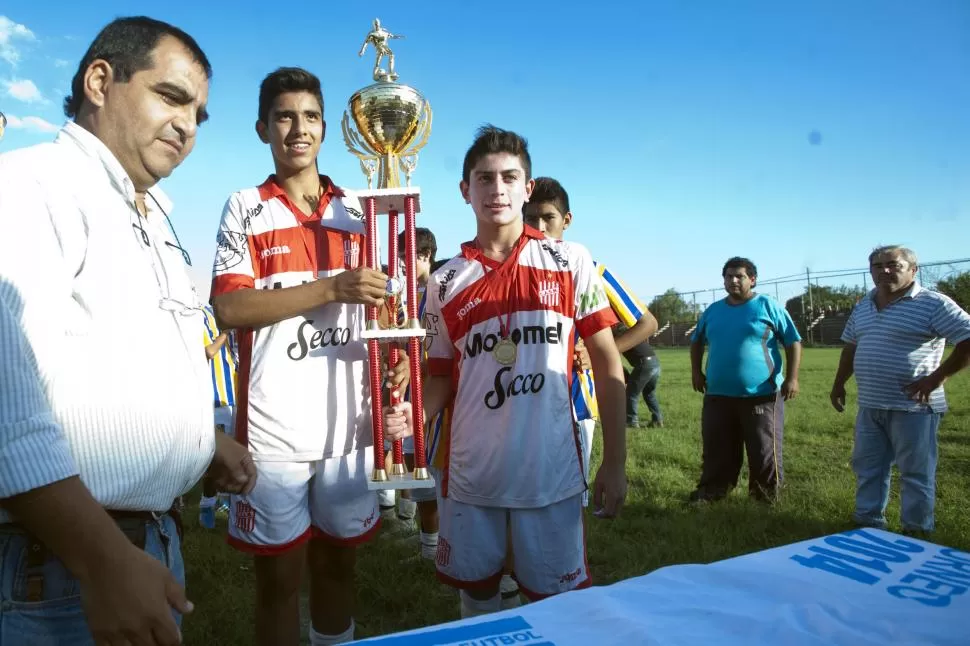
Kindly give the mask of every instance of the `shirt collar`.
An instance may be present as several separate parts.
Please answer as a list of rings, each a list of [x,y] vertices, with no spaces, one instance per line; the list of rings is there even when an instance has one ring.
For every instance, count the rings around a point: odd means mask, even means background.
[[[275,197],[286,196],[286,192],[278,182],[275,175],[270,175],[258,188],[260,199],[266,201]],[[329,177],[325,175],[320,175],[319,177],[323,192],[322,201],[328,201],[332,197],[344,198],[345,194],[341,188],[335,185]]]
[[[471,240],[461,244],[461,251],[463,256],[467,259],[477,259],[481,254],[481,250],[476,240]],[[536,229],[528,225],[524,225],[523,233],[516,245],[525,244],[530,239],[535,239],[539,240],[546,239],[545,235]]]
[[[893,302],[907,298],[915,298],[920,292],[924,290],[918,282],[919,281],[914,280],[910,287],[899,297],[891,302]],[[877,294],[877,289],[873,288],[869,293],[869,299],[875,302]]]
[[[133,205],[135,201],[135,191],[129,176],[115,156],[99,138],[73,121],[68,121],[62,128],[55,139],[55,143],[73,145],[83,153],[99,162],[104,169],[113,187],[125,197]],[[148,189],[147,193],[151,200],[146,200],[146,207],[150,210],[160,209],[166,216],[172,209],[172,202],[158,186]]]

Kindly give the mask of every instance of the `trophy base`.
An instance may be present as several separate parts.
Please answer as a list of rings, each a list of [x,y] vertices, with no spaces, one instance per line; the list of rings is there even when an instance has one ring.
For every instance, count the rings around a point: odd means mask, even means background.
[[[373,491],[380,490],[407,489],[417,489],[430,488],[435,486],[435,480],[430,476],[426,479],[416,479],[413,473],[406,473],[402,475],[389,475],[386,480],[380,481],[368,480],[368,489]]]
[[[383,341],[417,338],[424,338],[427,332],[423,329],[407,328],[379,329],[364,330],[361,335],[361,339],[368,340],[375,339]]]
[[[391,476],[402,476],[406,474],[407,470],[404,464],[392,464],[390,472]]]
[[[404,187],[384,188],[355,191],[354,195],[363,203],[366,198],[373,198],[375,202],[376,214],[388,214],[392,209],[403,215],[405,211],[405,197],[414,197],[414,214],[420,213],[420,187]]]

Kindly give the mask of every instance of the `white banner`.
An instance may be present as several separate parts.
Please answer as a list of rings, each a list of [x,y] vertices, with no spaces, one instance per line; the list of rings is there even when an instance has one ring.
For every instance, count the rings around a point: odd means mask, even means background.
[[[710,564],[673,566],[615,584],[569,593],[493,615],[358,642],[375,646],[528,646],[689,645],[746,646],[765,644],[792,646],[968,646],[970,640],[970,554],[879,530],[859,529]]]

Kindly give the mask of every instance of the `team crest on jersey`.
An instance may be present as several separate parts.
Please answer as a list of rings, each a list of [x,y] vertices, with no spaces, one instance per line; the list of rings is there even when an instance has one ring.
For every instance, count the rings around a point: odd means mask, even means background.
[[[436,564],[440,567],[447,567],[450,563],[451,546],[447,539],[441,537],[439,540],[436,552]]]
[[[356,269],[359,265],[360,259],[360,243],[353,240],[344,240],[344,253],[345,269],[350,270]]]
[[[249,533],[254,531],[255,527],[255,510],[248,502],[242,501],[236,502],[235,517],[235,524],[236,528],[243,532]]]
[[[561,289],[558,282],[550,281],[540,281],[538,291],[540,303],[548,307],[558,307],[560,304],[560,297]]]

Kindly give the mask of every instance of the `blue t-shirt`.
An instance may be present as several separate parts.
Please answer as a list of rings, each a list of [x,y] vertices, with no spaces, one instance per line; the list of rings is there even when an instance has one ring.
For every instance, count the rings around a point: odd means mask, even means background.
[[[714,303],[704,311],[692,336],[692,342],[700,342],[708,346],[706,373],[707,394],[734,397],[751,397],[769,395],[777,391],[783,381],[781,348],[802,340],[788,312],[771,298],[763,295],[756,295],[745,303],[733,306],[725,298]]]

